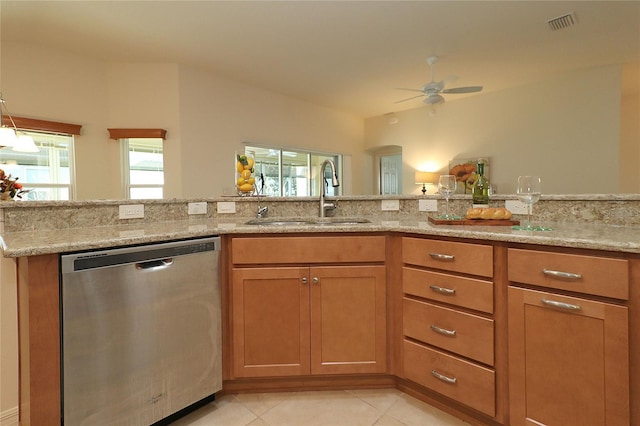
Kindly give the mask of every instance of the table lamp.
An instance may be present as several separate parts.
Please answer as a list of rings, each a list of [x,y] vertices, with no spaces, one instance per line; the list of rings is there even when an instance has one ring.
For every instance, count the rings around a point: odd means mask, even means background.
[[[435,184],[438,178],[438,174],[433,172],[415,171],[415,184],[422,184],[422,192],[424,196],[427,193],[426,184]]]

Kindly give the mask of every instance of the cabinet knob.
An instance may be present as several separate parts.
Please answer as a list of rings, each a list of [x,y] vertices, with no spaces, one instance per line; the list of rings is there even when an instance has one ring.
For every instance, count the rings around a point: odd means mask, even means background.
[[[308,283],[308,279],[307,277],[303,277],[302,276],[301,281],[303,284],[307,284]]]
[[[314,284],[318,284],[320,280],[319,279],[318,277],[314,277],[313,276],[312,281]]]

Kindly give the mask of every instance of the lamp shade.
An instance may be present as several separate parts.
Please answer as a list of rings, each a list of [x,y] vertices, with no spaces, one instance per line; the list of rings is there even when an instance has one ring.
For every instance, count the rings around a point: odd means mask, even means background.
[[[24,134],[19,134],[17,137],[17,141],[11,150],[19,152],[28,152],[32,153],[35,152],[39,152],[39,148],[36,145],[33,138],[31,136]]]
[[[13,128],[5,127],[0,127],[0,147],[8,147],[6,146],[12,147],[17,144],[17,136],[15,131]]]
[[[415,173],[415,183],[418,184],[425,184],[429,183],[433,184],[437,182],[438,178],[438,174],[433,172],[429,172],[417,171]]]

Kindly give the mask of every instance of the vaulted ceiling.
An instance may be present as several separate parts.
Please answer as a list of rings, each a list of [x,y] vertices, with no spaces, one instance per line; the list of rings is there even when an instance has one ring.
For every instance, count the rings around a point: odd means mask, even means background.
[[[363,117],[368,117],[420,106],[420,99],[395,104],[409,95],[398,87],[417,88],[431,80],[426,58],[436,54],[440,59],[435,68],[435,80],[446,79],[448,87],[483,85],[481,94],[446,95],[447,101],[492,92],[591,67],[625,63],[632,76],[625,89],[637,90],[640,83],[640,1],[205,1],[51,1],[1,0],[0,7],[2,41],[33,43],[106,61],[169,62],[204,68],[222,77]],[[577,24],[557,31],[552,31],[546,21],[573,12]]]

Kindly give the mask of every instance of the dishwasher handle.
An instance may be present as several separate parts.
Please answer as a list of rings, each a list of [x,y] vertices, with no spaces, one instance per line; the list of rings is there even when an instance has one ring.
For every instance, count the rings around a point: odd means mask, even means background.
[[[164,259],[147,261],[145,262],[140,262],[135,264],[135,268],[138,270],[154,270],[167,268],[173,265],[174,261],[174,258],[166,258]]]

